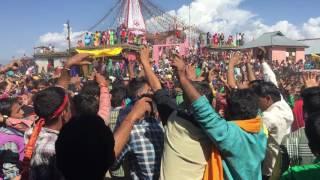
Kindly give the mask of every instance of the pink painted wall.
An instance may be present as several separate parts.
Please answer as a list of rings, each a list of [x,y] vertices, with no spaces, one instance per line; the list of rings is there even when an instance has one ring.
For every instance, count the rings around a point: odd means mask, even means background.
[[[305,52],[303,48],[297,48],[296,51],[296,61],[299,61],[301,58],[304,62],[305,58]]]
[[[287,51],[288,47],[273,47],[272,50],[272,52],[271,51],[268,53],[272,53],[272,61],[273,60],[277,60],[281,62],[282,60],[286,60]],[[301,59],[305,60],[305,53],[304,48],[296,48],[296,54],[295,52],[296,60],[297,61],[299,61]]]
[[[287,48],[283,47],[273,47],[272,50],[272,60],[278,60],[280,63],[282,60],[286,60],[286,52]]]

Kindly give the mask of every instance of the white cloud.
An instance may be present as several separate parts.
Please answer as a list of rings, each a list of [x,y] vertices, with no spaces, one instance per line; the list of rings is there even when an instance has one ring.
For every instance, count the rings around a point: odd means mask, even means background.
[[[310,18],[307,22],[303,24],[303,30],[305,34],[306,38],[319,37],[320,37],[320,17],[316,17],[318,18]]]
[[[282,20],[270,25],[263,23],[263,17],[258,16],[257,12],[252,12],[241,8],[240,5],[244,0],[195,0],[190,4],[191,12],[191,24],[206,32],[206,31],[215,32],[223,32],[227,35],[230,34],[234,34],[238,32],[244,32],[247,40],[251,40],[266,32],[277,31],[281,31],[288,37],[293,39],[314,38],[320,37],[320,17],[311,18],[306,22],[301,25],[296,25],[291,23],[286,20]],[[66,49],[68,44],[66,38],[66,26],[64,26],[64,30],[61,32],[50,32],[41,36],[40,37],[39,41],[41,45],[46,45],[50,44],[54,45],[57,49],[62,50]],[[185,22],[189,22],[189,5],[184,5],[177,10],[169,11],[168,14],[172,15],[176,15]],[[79,38],[79,36],[85,32],[74,32],[71,36],[73,46]],[[162,17],[157,17],[145,21],[151,25],[156,24],[151,21],[160,21]]]
[[[251,12],[247,10],[241,8],[240,5],[244,0],[195,0],[190,4],[191,12],[191,24],[196,26],[205,31],[216,32],[223,32],[226,34],[234,34],[238,32],[245,32],[247,39],[251,39],[256,38],[265,32],[277,31],[281,31],[287,36],[294,39],[311,38],[320,37],[320,17],[316,18],[310,18],[307,22],[300,26],[292,24],[286,20],[279,21],[274,24],[270,25],[263,23],[263,17],[259,17],[255,12]],[[189,20],[189,7],[185,5],[180,8],[173,13],[177,15],[186,22],[190,21]]]
[[[66,50],[68,46],[67,35],[67,30],[65,24],[62,32],[49,32],[45,34],[40,36],[39,41],[39,45],[43,45],[47,46],[50,44],[54,46],[57,51],[61,51]],[[71,30],[71,42],[72,46],[75,46],[81,35],[85,33],[85,31],[76,32],[72,32]]]

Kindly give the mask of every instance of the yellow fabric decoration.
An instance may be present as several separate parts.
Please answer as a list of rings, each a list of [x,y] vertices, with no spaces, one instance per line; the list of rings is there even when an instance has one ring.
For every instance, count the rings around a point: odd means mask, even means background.
[[[87,53],[91,55],[95,58],[102,57],[108,57],[117,56],[122,52],[122,48],[118,47],[116,48],[111,48],[97,49],[87,50],[77,49],[75,50],[79,53]]]

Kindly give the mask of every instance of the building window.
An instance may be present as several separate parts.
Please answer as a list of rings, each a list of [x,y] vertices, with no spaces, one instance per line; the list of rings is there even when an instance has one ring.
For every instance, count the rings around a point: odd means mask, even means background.
[[[287,58],[294,58],[295,60],[296,54],[296,48],[287,48],[287,53],[286,54]]]

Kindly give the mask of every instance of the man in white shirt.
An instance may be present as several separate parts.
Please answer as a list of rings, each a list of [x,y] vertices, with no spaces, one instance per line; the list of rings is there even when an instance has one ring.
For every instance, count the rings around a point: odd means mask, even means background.
[[[269,137],[268,138],[267,150],[265,159],[263,165],[263,173],[264,179],[268,179],[272,175],[273,169],[277,159],[281,142],[285,135],[290,134],[291,125],[294,119],[292,111],[290,107],[286,102],[282,96],[278,87],[276,76],[270,67],[263,59],[263,52],[258,53],[258,58],[260,61],[262,66],[264,78],[265,81],[254,84],[253,87],[254,90],[259,97],[259,105],[262,112],[262,117],[264,124],[268,130]]]

